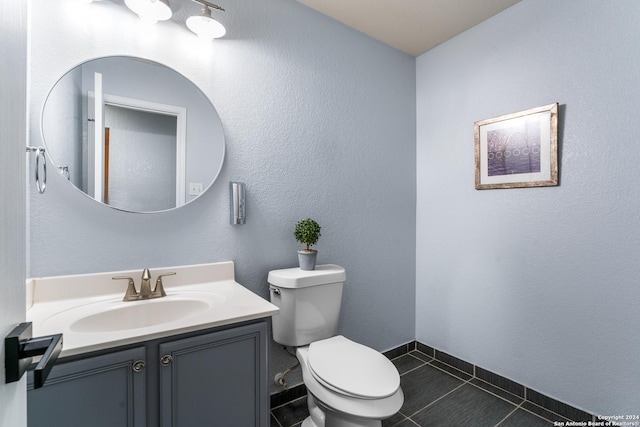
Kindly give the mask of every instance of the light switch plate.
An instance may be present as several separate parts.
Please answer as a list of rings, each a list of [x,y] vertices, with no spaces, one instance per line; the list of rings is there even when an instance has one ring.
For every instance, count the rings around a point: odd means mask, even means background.
[[[200,195],[203,191],[203,184],[201,183],[189,183],[189,195],[192,196],[196,196]]]

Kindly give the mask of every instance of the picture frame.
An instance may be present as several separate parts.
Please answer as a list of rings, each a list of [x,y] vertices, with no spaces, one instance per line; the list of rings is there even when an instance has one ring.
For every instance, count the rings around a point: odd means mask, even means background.
[[[489,119],[475,122],[475,185],[477,190],[486,189],[558,186],[558,103],[551,104]]]

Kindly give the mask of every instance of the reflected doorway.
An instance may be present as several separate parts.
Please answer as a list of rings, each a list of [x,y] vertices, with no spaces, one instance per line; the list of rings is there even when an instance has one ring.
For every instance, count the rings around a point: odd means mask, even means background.
[[[104,173],[103,192],[104,202],[116,208],[128,210],[137,210],[145,208],[154,211],[170,209],[176,207],[176,168],[177,120],[175,116],[154,112],[132,109],[117,105],[105,103],[104,114],[105,131],[104,144]]]

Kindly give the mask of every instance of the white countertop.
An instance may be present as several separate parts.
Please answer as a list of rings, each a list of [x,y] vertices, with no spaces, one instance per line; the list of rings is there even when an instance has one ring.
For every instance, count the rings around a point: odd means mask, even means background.
[[[156,276],[170,272],[177,272],[175,276],[163,277],[167,297],[129,302],[121,302],[127,286],[127,280],[112,280],[112,276],[129,276],[133,278],[139,291],[142,270],[111,272],[82,275],[35,278],[27,280],[27,321],[33,322],[33,336],[39,336],[63,333],[63,348],[60,357],[64,357],[177,334],[267,317],[277,313],[277,307],[235,281],[233,261],[208,264],[151,269],[151,288],[155,286]],[[94,319],[89,329],[79,327],[77,321],[89,317],[99,320],[104,313],[117,324],[101,324]],[[163,313],[172,319],[171,307],[172,303],[183,312],[174,320],[161,319],[159,324],[146,325],[163,317]],[[129,320],[126,315],[118,316],[130,310],[136,311],[139,324],[133,319]],[[117,315],[109,317],[109,311],[114,311]],[[127,328],[119,328],[119,324],[126,324]],[[178,306],[186,300],[185,307]]]

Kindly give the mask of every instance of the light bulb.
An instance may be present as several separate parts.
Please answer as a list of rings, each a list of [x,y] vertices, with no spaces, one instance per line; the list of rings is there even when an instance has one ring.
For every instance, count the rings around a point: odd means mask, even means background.
[[[198,37],[204,40],[210,41],[216,38],[220,38],[226,34],[226,30],[222,24],[212,18],[210,9],[205,6],[202,10],[201,15],[196,15],[189,17],[186,21],[187,27],[193,32],[198,35]]]
[[[159,21],[171,19],[172,12],[168,4],[168,0],[125,0],[126,6],[140,17],[143,21],[156,23],[155,22]]]

